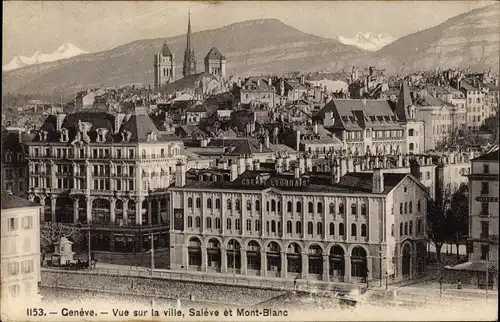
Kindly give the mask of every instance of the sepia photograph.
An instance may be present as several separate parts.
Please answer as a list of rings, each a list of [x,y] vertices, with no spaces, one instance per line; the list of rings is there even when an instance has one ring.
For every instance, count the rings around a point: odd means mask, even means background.
[[[3,1],[1,137],[1,321],[459,321],[498,321],[500,3],[493,1],[457,1]]]

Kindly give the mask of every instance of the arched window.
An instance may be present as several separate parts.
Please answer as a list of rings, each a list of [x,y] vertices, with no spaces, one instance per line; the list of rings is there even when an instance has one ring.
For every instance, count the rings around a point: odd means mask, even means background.
[[[195,219],[195,224],[196,228],[200,228],[201,226],[201,218],[200,216],[196,216]]]
[[[258,219],[256,220],[255,221],[255,230],[257,231],[261,231],[261,223],[259,219]]]
[[[271,201],[271,211],[275,212],[276,210],[276,202],[273,198]]]
[[[339,206],[339,214],[344,214],[344,207],[343,203],[340,203]]]
[[[227,218],[226,224],[226,228],[227,230],[231,230],[232,228],[232,222],[231,218]]]
[[[329,235],[333,236],[334,234],[335,236],[335,227],[334,223],[330,223],[329,226]]]
[[[291,234],[292,232],[292,223],[291,221],[287,221],[287,233]]]
[[[260,202],[261,201],[257,200],[255,202],[255,208],[257,212],[260,212],[261,211]]]
[[[266,221],[266,232],[269,233],[270,231],[270,225],[269,221]]]
[[[391,236],[394,236],[394,224],[392,224],[391,227]]]
[[[409,204],[409,213],[411,214],[413,212],[412,201],[410,201]]]
[[[215,218],[215,228],[217,229],[221,229],[221,222],[220,218]]]
[[[192,208],[193,206],[193,200],[190,196],[188,199],[188,208]]]
[[[414,129],[409,129],[408,134],[410,136],[414,136]]]
[[[302,232],[302,226],[300,221],[297,221],[296,224],[296,232],[297,234],[301,234]]]
[[[277,210],[280,214],[281,210],[281,203],[279,200],[277,203]]]
[[[249,200],[247,200],[246,205],[247,203],[247,207],[246,207],[248,211],[251,211],[252,209],[252,202]]]
[[[405,223],[404,226],[404,235],[408,235],[408,223]]]
[[[339,234],[340,236],[344,236],[345,230],[344,225],[345,224],[341,223],[339,225]]]
[[[235,209],[236,211],[240,211],[241,209],[240,204],[240,200],[238,199],[236,200],[235,201]]]
[[[419,199],[417,202],[417,211],[420,212],[421,210],[421,202]]]
[[[400,203],[400,214],[403,214],[403,203]]]
[[[216,198],[215,203],[216,209],[221,209],[221,200],[218,198]]]
[[[235,228],[237,231],[241,230],[241,221],[240,219],[236,219],[235,222]]]
[[[363,203],[361,206],[361,215],[366,216],[367,212],[365,203],[364,205]]]
[[[212,200],[213,199],[209,198],[207,200],[207,208],[210,209],[212,208]]]
[[[287,204],[287,212],[292,212],[292,207],[293,205],[291,201],[288,201]]]
[[[310,220],[310,222],[308,222],[308,226],[307,233],[311,235],[313,234],[313,227],[314,229],[313,224]]]
[[[407,214],[408,212],[408,204],[406,201],[404,204],[404,213]]]
[[[227,199],[227,210],[231,210],[232,208],[232,201],[229,199]]]
[[[276,224],[275,220],[272,220],[271,223],[271,232],[275,233],[276,231]]]
[[[278,233],[282,233],[282,226],[280,221],[277,222],[278,229]]]
[[[323,233],[323,231],[322,222],[318,222],[317,225],[317,233],[318,235],[322,235]]]
[[[188,216],[187,220],[187,224],[188,228],[191,228],[193,223],[192,218],[191,216]]]
[[[412,235],[413,233],[413,221],[410,221],[409,224],[409,234]]]
[[[308,204],[308,211],[309,213],[313,213],[314,209],[313,208],[313,204],[314,203],[310,202]]]
[[[212,227],[212,222],[211,217],[207,217],[206,221],[207,227],[205,228],[211,229]]]
[[[268,201],[266,201],[266,211],[269,212],[270,210],[270,202]]]
[[[322,214],[323,212],[323,206],[321,202],[318,202],[317,205],[317,213]]]
[[[296,204],[296,211],[297,213],[301,213],[302,211],[302,206],[300,201],[297,201]]]
[[[409,143],[409,151],[412,152],[414,151],[414,143]]]
[[[351,226],[351,236],[356,237],[357,233],[356,224],[353,223]]]
[[[355,203],[354,202],[351,206],[351,213],[352,215],[356,215],[357,213],[357,207]]]
[[[329,212],[330,214],[334,214],[335,212],[335,205],[334,203],[330,203],[329,208]]]
[[[361,227],[361,236],[363,237],[367,237],[367,228],[365,224],[362,224]]]
[[[404,235],[403,234],[403,223],[400,223],[400,236]]]
[[[200,198],[196,198],[196,208],[201,208],[201,199]]]
[[[251,219],[247,219],[246,222],[246,229],[247,231],[251,231],[251,227],[252,223]]]

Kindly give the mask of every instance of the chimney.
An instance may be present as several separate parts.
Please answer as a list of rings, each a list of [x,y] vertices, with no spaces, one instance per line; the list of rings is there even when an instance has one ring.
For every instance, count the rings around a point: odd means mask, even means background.
[[[314,132],[317,136],[318,132],[318,123],[315,123],[314,126]]]
[[[200,143],[201,147],[207,147],[209,142],[209,139],[207,138],[203,138]]]
[[[261,143],[259,143],[259,152],[261,152],[262,154],[263,150],[263,144]]]
[[[384,178],[383,173],[381,169],[377,167],[378,168],[374,168],[373,172],[372,189],[372,193],[383,193],[384,189]]]
[[[306,76],[302,75],[300,77],[300,84],[303,85],[305,84],[305,77]]]
[[[230,181],[232,182],[236,180],[238,176],[238,165],[236,161],[237,160],[232,160],[232,162],[230,168]]]
[[[347,172],[354,172],[354,159],[351,157],[349,157],[347,161]]]
[[[305,173],[305,162],[304,158],[303,158],[299,156],[299,166],[300,172],[301,174]]]
[[[339,175],[340,177],[344,176],[347,172],[348,171],[347,166],[347,162],[346,158],[341,158],[340,163],[340,175]]]
[[[259,88],[260,84],[260,78],[257,78],[257,85]]]
[[[254,170],[260,170],[260,161],[257,159],[256,159],[252,162],[254,162]]]
[[[365,106],[367,105],[367,101],[366,98],[362,98],[361,101],[362,105]]]
[[[298,152],[300,149],[300,130],[297,130],[296,133],[296,151]]]
[[[272,86],[272,79],[270,76],[268,79],[268,85],[271,86]]]
[[[283,171],[283,160],[281,156],[279,156],[275,161],[275,169],[277,173],[282,173]]]
[[[311,155],[308,154],[305,159],[306,167],[306,171],[308,172],[312,172],[312,159]]]
[[[410,161],[410,171],[411,175],[415,177],[416,179],[420,181],[421,180],[420,171],[420,167],[419,163],[416,158],[415,158]]]
[[[286,156],[284,159],[284,171],[287,172],[291,170],[291,166],[290,168],[291,162],[291,158],[290,156]]]
[[[176,166],[175,181],[175,187],[181,187],[185,186],[186,182],[186,168],[185,164],[181,161],[179,162],[178,162]]]
[[[221,163],[221,166],[223,170],[228,170],[229,166],[228,160],[227,159],[223,159]]]
[[[398,156],[398,168],[402,168],[403,166],[403,157],[400,153]]]
[[[246,168],[245,159],[244,157],[240,155],[239,159],[237,160],[239,161],[238,174],[240,175],[245,172]]]
[[[300,167],[296,165],[294,169],[294,175],[295,179],[296,179],[300,178],[301,172]]]
[[[266,132],[265,139],[265,146],[268,150],[269,149],[270,143],[269,133],[268,135]]]

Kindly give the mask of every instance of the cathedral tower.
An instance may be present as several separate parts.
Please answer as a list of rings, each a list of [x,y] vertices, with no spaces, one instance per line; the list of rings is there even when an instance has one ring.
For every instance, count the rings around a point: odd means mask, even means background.
[[[173,53],[170,50],[166,42],[165,42],[160,52],[155,55],[154,62],[154,86],[155,90],[159,90],[164,85],[175,81],[175,61]]]
[[[194,49],[191,49],[191,33],[190,12],[188,16],[188,21],[187,40],[186,47],[184,55],[183,72],[183,76],[185,77],[196,74],[196,61],[195,56]]]
[[[226,78],[226,58],[220,52],[216,47],[212,47],[208,54],[206,56],[204,60],[205,68],[205,72],[209,73],[217,77]]]

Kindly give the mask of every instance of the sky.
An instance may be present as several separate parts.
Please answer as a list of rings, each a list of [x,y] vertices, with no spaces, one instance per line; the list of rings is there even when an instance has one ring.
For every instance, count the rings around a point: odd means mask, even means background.
[[[353,37],[359,32],[387,33],[396,38],[434,26],[452,17],[468,11],[494,3],[490,1],[313,1],[262,1],[234,1],[222,2],[208,1],[186,2],[104,1],[70,1],[66,2],[54,1],[3,1],[3,65],[16,55],[31,56],[38,50],[44,53],[50,53],[64,43],[72,43],[84,50],[91,52],[107,50],[134,40],[175,36],[186,32],[188,11],[191,11],[193,32],[202,30],[218,28],[236,22],[255,19],[276,18],[289,25],[305,32],[328,38],[338,36]]]

